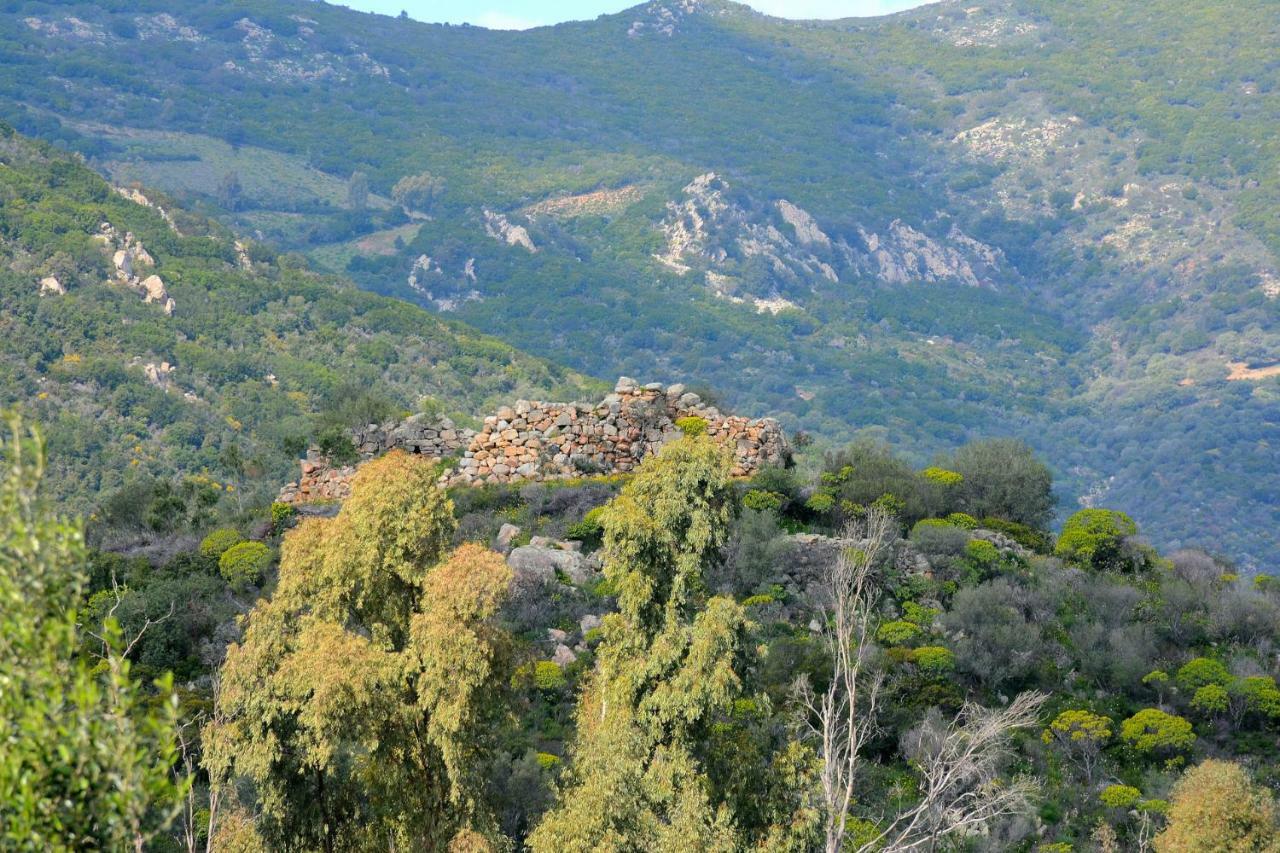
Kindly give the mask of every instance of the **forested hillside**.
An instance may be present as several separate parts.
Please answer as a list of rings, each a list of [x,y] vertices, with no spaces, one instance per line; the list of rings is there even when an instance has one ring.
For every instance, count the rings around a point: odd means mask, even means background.
[[[600,378],[626,374],[709,383],[739,410],[775,414],[835,445],[863,429],[887,436],[918,459],[972,434],[1019,434],[1045,453],[1061,477],[1065,507],[1099,500],[1145,514],[1158,542],[1203,544],[1262,569],[1274,564],[1278,474],[1269,459],[1277,422],[1277,192],[1275,17],[1267,2],[1176,4],[1093,0],[1068,7],[1036,0],[934,5],[882,19],[800,23],[771,19],[729,2],[650,3],[601,19],[518,33],[421,24],[297,0],[172,4],[13,2],[0,25],[0,107],[19,128],[80,150],[118,183],[160,188],[243,232],[349,275],[363,286],[455,315],[509,342]]]
[[[182,520],[161,518],[224,501],[240,506],[263,502],[296,473],[296,460],[307,445],[330,431],[417,411],[472,413],[513,395],[576,395],[591,384],[578,375],[521,354],[508,345],[394,300],[361,292],[346,281],[309,272],[304,259],[233,239],[222,227],[149,198],[119,193],[83,164],[45,144],[30,141],[6,127],[0,129],[0,300],[0,407],[17,407],[42,424],[54,462],[47,483],[68,511],[86,513],[113,493],[123,506],[154,503],[158,530]]]

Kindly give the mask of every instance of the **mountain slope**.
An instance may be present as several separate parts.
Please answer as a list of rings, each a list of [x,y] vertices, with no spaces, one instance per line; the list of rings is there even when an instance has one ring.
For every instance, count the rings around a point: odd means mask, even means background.
[[[301,251],[368,288],[418,302],[590,374],[711,382],[737,410],[775,414],[833,444],[865,429],[885,434],[923,461],[933,451],[980,432],[1022,435],[1050,458],[1062,476],[1066,502],[1100,502],[1133,512],[1163,545],[1204,544],[1258,567],[1275,566],[1280,476],[1270,458],[1280,414],[1280,381],[1265,370],[1279,361],[1280,144],[1269,129],[1279,111],[1273,10],[1262,0],[1182,6],[1090,0],[1067,7],[1041,0],[940,4],[881,19],[810,23],[780,21],[725,2],[649,3],[610,17],[520,33],[426,25],[294,1],[20,4],[0,24],[0,109],[22,128],[82,150],[105,173],[165,189],[237,229]],[[398,181],[427,173],[430,190],[389,200]],[[373,192],[361,201],[359,171]]]
[[[296,451],[312,437],[320,416],[355,417],[380,407],[391,411],[425,404],[469,414],[516,395],[570,397],[595,389],[593,384],[452,322],[442,322],[420,309],[359,291],[345,282],[311,274],[294,258],[233,241],[211,224],[176,210],[171,214],[135,191],[116,191],[92,171],[60,152],[0,127],[0,300],[0,407],[22,405],[43,425],[54,462],[51,485],[74,509],[87,510],[93,499],[139,476],[203,476],[268,495],[296,471]]]

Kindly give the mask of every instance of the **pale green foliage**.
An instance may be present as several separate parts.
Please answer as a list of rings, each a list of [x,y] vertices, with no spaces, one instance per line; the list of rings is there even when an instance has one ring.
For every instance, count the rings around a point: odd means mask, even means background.
[[[244,538],[235,528],[223,527],[210,532],[200,543],[199,550],[202,555],[216,560],[221,557],[223,553],[233,546],[245,540]]]
[[[477,807],[478,770],[486,742],[485,718],[499,673],[501,639],[491,620],[510,583],[510,571],[499,556],[475,545],[463,546],[441,563],[454,524],[451,505],[437,485],[435,467],[403,453],[392,453],[363,467],[353,484],[353,494],[335,519],[307,519],[284,539],[277,593],[254,607],[242,643],[229,648],[218,695],[223,718],[206,729],[206,765],[214,782],[229,790],[236,779],[250,780],[256,793],[257,831],[266,846],[362,849],[413,844],[443,847],[458,833],[486,820]]]
[[[742,685],[734,666],[746,621],[743,607],[728,597],[711,597],[702,608],[703,574],[725,541],[733,505],[726,452],[704,437],[684,437],[645,464],[604,513],[606,576],[618,592],[619,612],[606,617],[594,675],[580,702],[576,742],[558,802],[528,840],[533,851],[644,850],[735,850],[738,842],[729,809],[712,805],[712,785],[694,754],[714,716],[728,712]]]
[[[692,438],[703,435],[706,431],[708,427],[708,423],[706,419],[696,416],[687,416],[677,419],[675,422],[676,426],[684,435]]]
[[[98,849],[123,850],[143,844],[173,820],[186,785],[173,777],[177,705],[168,676],[158,685],[162,701],[155,702],[131,676],[118,624],[109,616],[105,625],[77,626],[75,608],[85,582],[83,534],[79,525],[53,516],[36,496],[43,469],[43,448],[37,436],[25,437],[19,422],[10,419],[7,440],[0,441],[0,458],[5,468],[0,486],[0,850]],[[76,658],[81,631],[100,635],[104,657],[96,668]]]
[[[939,646],[925,646],[911,650],[910,659],[924,673],[934,676],[939,676],[952,671],[955,667],[955,656],[949,649]]]
[[[232,589],[239,591],[259,582],[272,560],[272,550],[264,543],[253,541],[242,541],[228,547],[219,558],[219,572]]]
[[[1227,710],[1229,702],[1229,695],[1226,688],[1218,684],[1208,684],[1197,689],[1190,703],[1192,708],[1205,715],[1214,715],[1223,713]]]
[[[1153,840],[1157,853],[1183,853],[1188,850],[1206,853],[1244,853],[1250,851],[1273,853],[1280,850],[1280,815],[1273,797],[1266,789],[1252,783],[1243,768],[1231,762],[1210,759],[1188,771],[1176,785],[1168,812],[1168,827]]]
[[[1113,722],[1110,718],[1082,709],[1072,709],[1061,712],[1050,724],[1042,734],[1041,739],[1046,744],[1056,744],[1063,754],[1081,768],[1087,780],[1091,783],[1094,771],[1100,759],[1102,748],[1113,735]]]
[[[1179,687],[1188,692],[1193,692],[1204,686],[1210,685],[1227,686],[1232,682],[1233,678],[1224,664],[1219,661],[1209,658],[1200,657],[1193,659],[1181,667],[1178,671],[1175,678]]]
[[[1041,737],[1047,743],[1055,738],[1074,743],[1088,743],[1101,744],[1109,740],[1112,734],[1112,722],[1110,718],[1083,710],[1069,710],[1061,713],[1053,720]]]
[[[923,478],[931,482],[943,486],[958,486],[965,480],[962,474],[939,467],[929,467],[920,472]]]
[[[1140,711],[1122,722],[1120,737],[1140,753],[1176,753],[1189,749],[1196,739],[1190,722],[1183,718],[1154,708],[1149,708]]]
[[[1229,689],[1232,694],[1244,702],[1245,710],[1250,713],[1255,713],[1272,719],[1280,718],[1280,690],[1272,676],[1250,676],[1234,682]]]
[[[405,208],[429,212],[438,198],[444,193],[445,181],[429,172],[424,172],[419,174],[402,177],[393,187],[391,193],[393,199]]]
[[[911,622],[903,620],[896,620],[881,624],[876,632],[876,640],[880,643],[890,645],[902,645],[922,634],[920,627]]]
[[[534,684],[540,690],[555,692],[562,689],[566,686],[567,680],[563,670],[555,661],[537,661],[534,666],[533,675]]]
[[[1141,799],[1141,791],[1137,788],[1125,785],[1114,784],[1105,788],[1099,795],[1100,801],[1109,808],[1129,808],[1135,806]]]
[[[1057,556],[1075,565],[1100,571],[1140,568],[1143,563],[1125,548],[1130,537],[1136,536],[1138,529],[1133,519],[1123,512],[1098,508],[1077,510],[1065,523],[1055,549]]]

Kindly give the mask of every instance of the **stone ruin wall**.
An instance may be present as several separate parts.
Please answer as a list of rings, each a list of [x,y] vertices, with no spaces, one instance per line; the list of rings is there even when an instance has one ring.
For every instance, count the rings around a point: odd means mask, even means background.
[[[733,450],[733,477],[749,476],[765,465],[785,465],[791,452],[777,420],[726,416],[680,385],[640,384],[623,376],[611,394],[596,404],[519,401],[486,417],[480,433],[457,429],[450,421],[428,422],[422,415],[394,425],[370,425],[352,434],[363,461],[397,447],[433,458],[447,457],[463,450],[457,465],[441,479],[447,485],[527,482],[626,472],[682,433],[675,422],[688,416],[706,420],[708,436]],[[355,466],[332,467],[313,449],[302,463],[302,478],[281,491],[280,500],[294,504],[347,498]]]
[[[396,448],[433,458],[443,458],[468,447],[476,434],[473,430],[459,428],[448,418],[433,420],[424,415],[416,415],[402,422],[382,425],[372,424],[353,430],[351,438],[362,463]],[[351,485],[357,466],[333,466],[313,447],[302,462],[300,480],[283,488],[278,500],[294,504],[344,499],[350,496]]]

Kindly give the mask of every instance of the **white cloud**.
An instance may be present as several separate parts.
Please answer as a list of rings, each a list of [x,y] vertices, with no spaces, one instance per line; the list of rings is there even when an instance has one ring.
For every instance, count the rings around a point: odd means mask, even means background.
[[[485,11],[476,16],[473,23],[478,26],[490,29],[503,30],[524,30],[543,25],[547,22],[533,20],[497,11]]]

